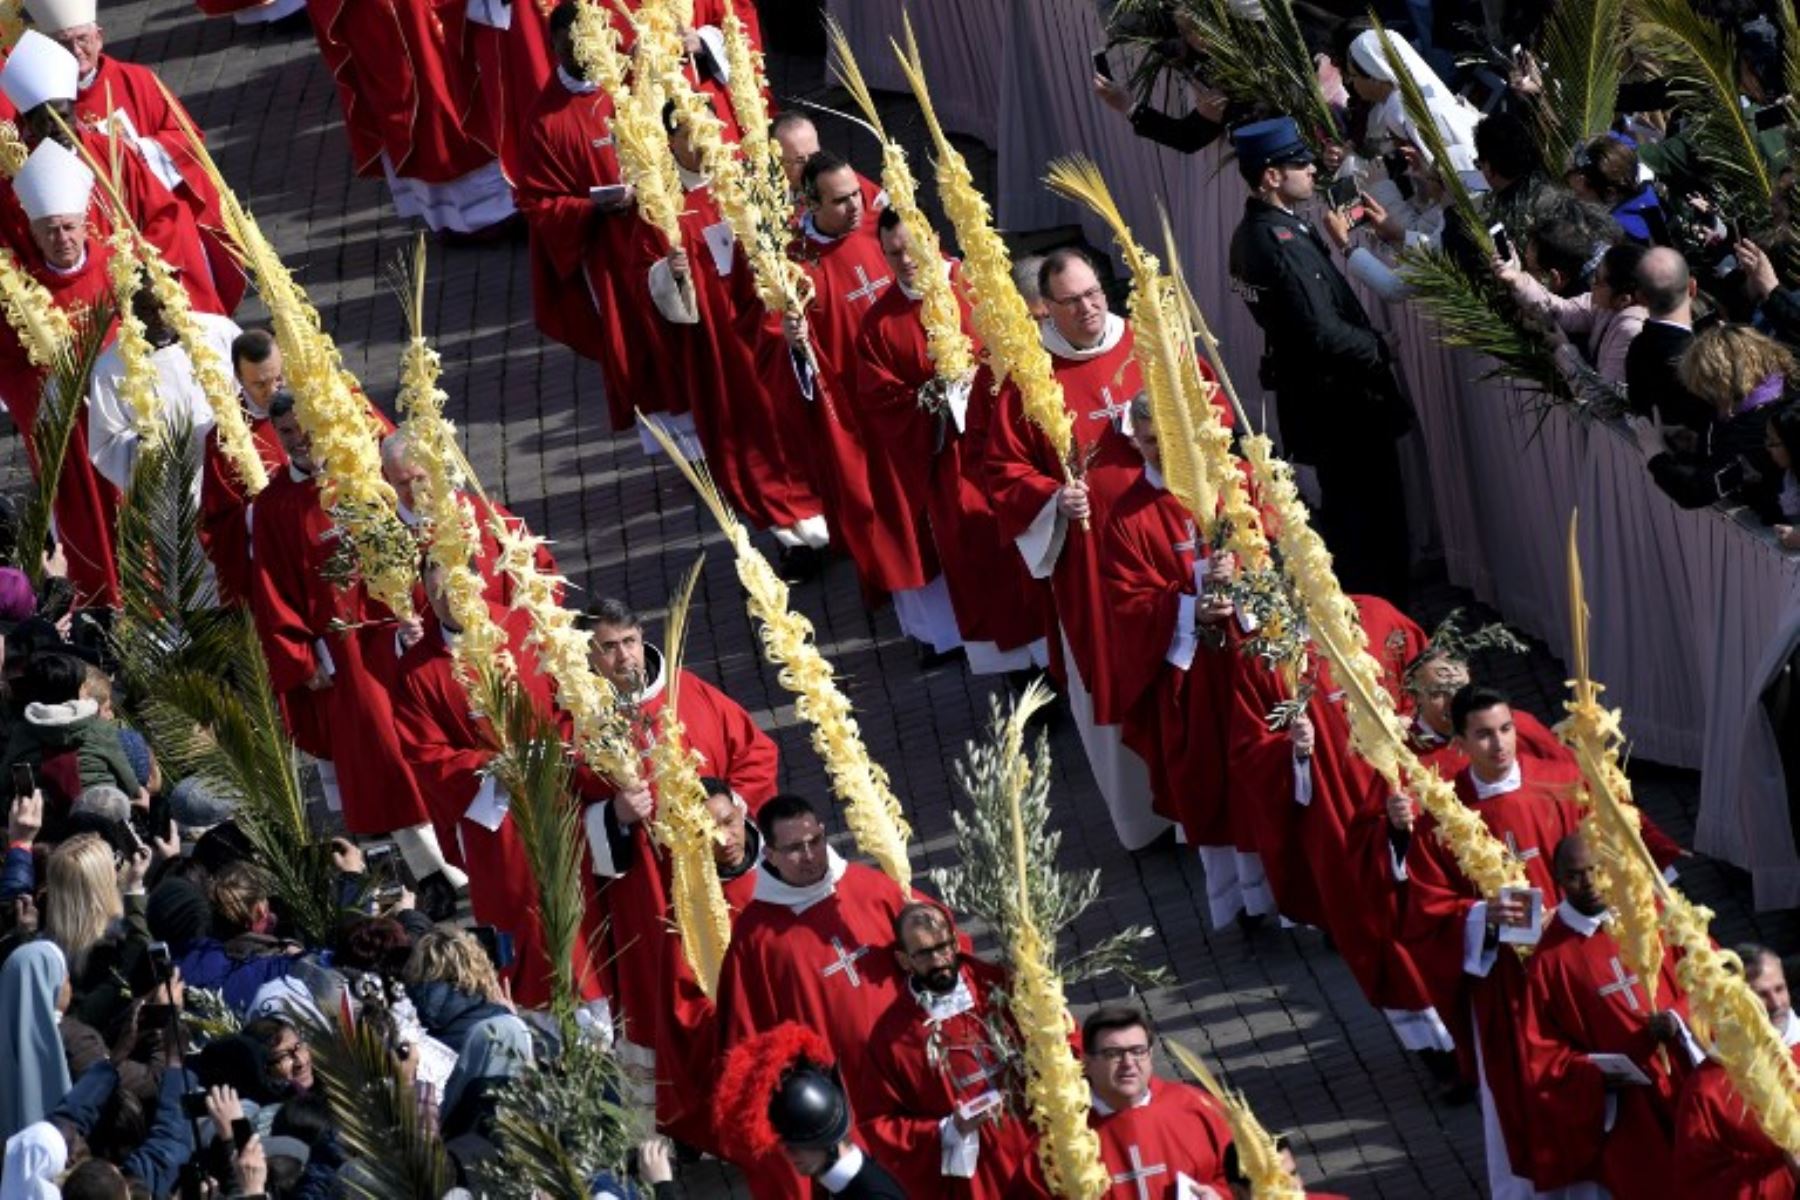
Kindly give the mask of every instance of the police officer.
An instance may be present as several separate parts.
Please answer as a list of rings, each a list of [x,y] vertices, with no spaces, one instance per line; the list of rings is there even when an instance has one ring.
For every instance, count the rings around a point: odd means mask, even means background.
[[[1289,457],[1315,469],[1324,507],[1319,522],[1346,591],[1376,594],[1403,605],[1409,576],[1407,525],[1396,442],[1411,426],[1412,414],[1395,381],[1387,347],[1334,262],[1320,233],[1294,213],[1295,206],[1313,197],[1316,173],[1313,156],[1292,118],[1281,117],[1242,126],[1232,134],[1240,170],[1252,192],[1230,248],[1230,272],[1266,339],[1260,382],[1275,393],[1283,445]],[[1327,213],[1326,228],[1341,250],[1347,247],[1349,223],[1339,214]]]

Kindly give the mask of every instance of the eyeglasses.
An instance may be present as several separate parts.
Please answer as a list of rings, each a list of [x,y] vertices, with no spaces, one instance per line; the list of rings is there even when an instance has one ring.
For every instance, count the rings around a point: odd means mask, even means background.
[[[293,1063],[297,1063],[307,1052],[307,1048],[304,1042],[297,1041],[284,1050],[272,1052],[269,1057],[268,1061],[271,1068],[278,1068]]]
[[[1147,1043],[1129,1046],[1111,1047],[1094,1051],[1095,1055],[1111,1065],[1118,1065],[1128,1057],[1135,1062],[1147,1061],[1151,1055],[1151,1048]]]
[[[1104,290],[1097,286],[1084,292],[1065,298],[1046,298],[1048,302],[1066,309],[1073,309],[1088,303],[1100,303],[1104,297]]]
[[[955,957],[957,950],[954,938],[936,944],[916,949],[908,952],[908,957],[912,960],[918,962],[927,962],[934,961],[942,957]]]

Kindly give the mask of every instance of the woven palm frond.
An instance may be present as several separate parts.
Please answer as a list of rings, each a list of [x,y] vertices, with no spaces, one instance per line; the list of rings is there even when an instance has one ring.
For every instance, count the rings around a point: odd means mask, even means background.
[[[1624,18],[1627,0],[1560,0],[1552,9],[1539,47],[1545,88],[1537,103],[1538,128],[1545,159],[1553,172],[1563,170],[1571,161],[1576,148],[1610,130],[1625,62]]]
[[[42,547],[49,532],[55,497],[61,481],[64,462],[76,428],[84,421],[87,410],[85,400],[93,366],[102,352],[112,315],[111,300],[103,298],[96,307],[76,314],[72,319],[73,337],[47,373],[41,389],[41,401],[34,425],[33,441],[37,459],[35,484],[20,515],[17,545],[27,549],[20,564],[34,584],[42,584],[43,564],[37,549]]]
[[[1170,1038],[1163,1043],[1181,1065],[1222,1108],[1231,1131],[1244,1175],[1250,1180],[1252,1200],[1304,1200],[1305,1193],[1282,1166],[1278,1144],[1257,1118],[1242,1093],[1228,1090],[1217,1080],[1199,1057],[1180,1043]]]
[[[1689,117],[1683,133],[1692,142],[1698,159],[1706,163],[1711,180],[1721,189],[1728,215],[1756,221],[1768,214],[1774,178],[1740,99],[1736,58],[1730,37],[1697,11],[1689,0],[1627,0],[1633,44],[1658,60],[1676,104]]]

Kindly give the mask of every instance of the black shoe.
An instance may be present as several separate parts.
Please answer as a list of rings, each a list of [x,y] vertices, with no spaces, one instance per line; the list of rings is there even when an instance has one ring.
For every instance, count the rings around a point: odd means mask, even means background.
[[[1267,914],[1254,914],[1241,910],[1235,917],[1235,923],[1246,938],[1254,937],[1265,925],[1267,921]]]
[[[435,871],[418,881],[414,892],[416,910],[424,914],[435,924],[451,920],[457,916],[459,903],[458,891],[441,871]]]
[[[792,584],[803,583],[817,576],[822,566],[823,560],[820,551],[803,544],[795,546],[783,546],[778,563],[778,572],[783,581]]]
[[[1137,856],[1145,856],[1172,851],[1176,848],[1178,843],[1175,829],[1172,825],[1151,841],[1138,849],[1130,852]]]
[[[917,647],[917,660],[920,670],[929,670],[949,664],[965,657],[965,652],[960,645],[946,651],[939,652],[922,643]]]

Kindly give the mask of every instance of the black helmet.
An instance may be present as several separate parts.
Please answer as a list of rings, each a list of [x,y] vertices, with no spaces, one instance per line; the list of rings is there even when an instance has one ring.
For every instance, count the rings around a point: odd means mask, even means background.
[[[848,1103],[834,1071],[827,1071],[803,1059],[784,1074],[771,1100],[768,1113],[769,1120],[784,1144],[798,1148],[824,1149],[837,1146],[849,1136],[850,1116]]]

